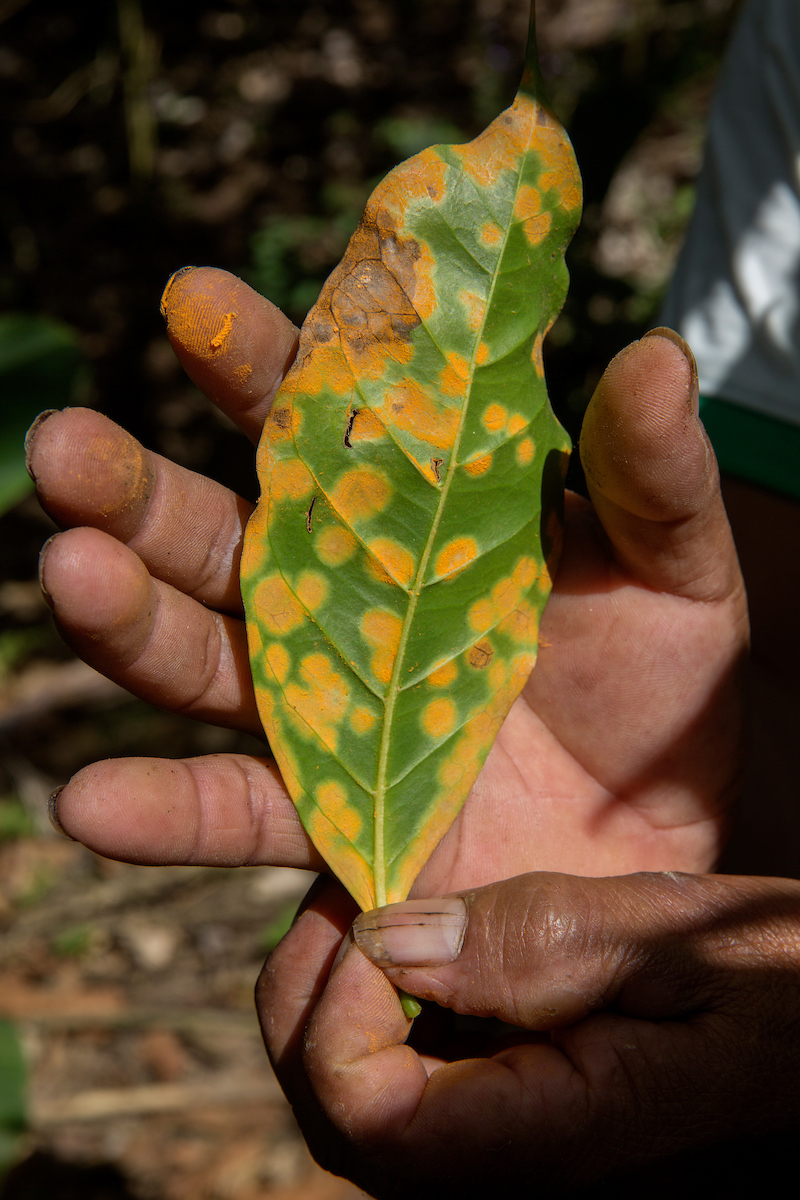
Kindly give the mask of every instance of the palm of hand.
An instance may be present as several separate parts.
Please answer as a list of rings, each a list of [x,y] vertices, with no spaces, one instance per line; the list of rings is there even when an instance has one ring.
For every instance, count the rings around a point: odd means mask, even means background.
[[[736,666],[747,633],[743,599],[723,515],[708,524],[680,493],[655,517],[638,515],[603,494],[597,498],[606,529],[588,502],[570,498],[563,564],[543,624],[540,663],[506,721],[468,802],[415,885],[417,894],[438,894],[541,868],[584,874],[608,874],[643,869],[704,869],[715,858],[724,808],[733,780],[737,731]],[[49,546],[42,575],[64,635],[91,664],[153,702],[252,732],[258,730],[238,595],[238,556],[247,506],[221,489],[132,447],[132,440],[96,416],[76,411],[41,426],[30,456],[43,503],[64,526],[79,526]],[[169,768],[172,818],[146,819],[160,812],[158,770],[138,759],[96,764],[77,775],[59,799],[59,816],[70,832],[108,856],[144,862],[276,863],[320,867],[271,764],[225,756]],[[217,271],[184,276],[181,287],[210,289],[221,313],[235,305],[242,319],[240,344],[264,341],[261,375],[246,391],[235,384],[236,339],[226,359],[209,364],[195,353],[201,337],[175,346],[191,375],[254,438],[294,345],[292,328],[244,286]],[[82,440],[81,421],[119,443],[77,495],[70,494],[70,458]],[[108,464],[137,454],[152,479],[145,505],[135,472],[114,476]],[[710,578],[697,567],[722,541],[728,567]],[[198,505],[198,520],[186,538],[186,503]],[[669,343],[653,338],[651,349],[675,356]],[[206,343],[216,310],[205,307]],[[705,499],[709,484],[704,475],[695,490]],[[103,781],[103,807],[91,801]]]

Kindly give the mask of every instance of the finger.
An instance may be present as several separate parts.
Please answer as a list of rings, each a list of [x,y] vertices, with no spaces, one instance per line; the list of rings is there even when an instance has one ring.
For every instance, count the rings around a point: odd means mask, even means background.
[[[253,507],[222,486],[144,449],[134,438],[98,412],[79,408],[42,415],[30,430],[26,443],[29,467],[43,508],[63,527],[90,526],[103,530],[134,550],[153,575],[207,605],[240,615],[239,567],[244,527]]]
[[[684,1016],[717,994],[719,969],[758,964],[784,952],[781,939],[775,932],[775,917],[800,919],[800,883],[782,882],[778,891],[771,880],[681,875],[666,873],[596,879],[544,874],[523,875],[464,895],[425,901],[408,901],[359,916],[354,925],[355,944],[399,987],[467,1015],[494,1016],[528,1029],[549,1030],[574,1023],[597,1009],[610,1007],[636,1017],[659,1020]],[[739,984],[734,970],[732,988]]]
[[[146,758],[108,760],[90,765],[77,773],[57,795],[53,803],[55,821],[63,832],[105,857],[147,865],[188,864],[228,867],[270,865],[322,870],[325,866],[306,835],[273,761],[240,755],[222,754],[181,760]]]
[[[297,352],[298,330],[277,308],[236,277],[220,269],[187,267],[171,276],[162,297],[162,311],[167,324],[167,332],[176,354],[190,378],[256,443],[276,391]]]
[[[702,601],[721,600],[739,586],[738,565],[719,489],[718,473],[713,453],[697,416],[697,372],[687,347],[670,331],[658,330],[619,353],[604,374],[587,409],[580,437],[580,450],[590,494],[620,566],[651,588]]]
[[[43,549],[40,565],[40,580],[64,639],[88,663],[142,699],[178,713],[263,736],[255,701],[243,622],[212,611],[168,585],[152,578],[137,555],[110,536],[95,529],[74,529],[54,537]]]

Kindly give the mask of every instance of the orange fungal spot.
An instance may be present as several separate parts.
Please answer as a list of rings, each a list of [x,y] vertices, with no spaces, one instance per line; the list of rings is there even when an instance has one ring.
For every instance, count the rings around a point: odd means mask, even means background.
[[[488,344],[482,341],[480,342],[476,352],[475,360],[478,365],[484,365],[487,361],[490,353]]]
[[[266,647],[264,656],[273,674],[279,683],[283,684],[287,678],[291,663],[290,656],[282,643],[272,643]]]
[[[489,453],[473,460],[471,462],[463,464],[463,468],[468,475],[476,477],[484,474],[491,467],[493,454]]]
[[[331,567],[338,567],[349,561],[354,555],[358,547],[357,540],[350,530],[338,525],[327,525],[316,536],[314,542],[315,553],[324,564]]]
[[[492,627],[497,618],[495,605],[488,599],[482,599],[473,603],[468,612],[467,617],[470,628],[477,632],[483,632]]]
[[[376,515],[385,509],[392,495],[392,488],[386,477],[375,468],[364,466],[347,469],[339,478],[331,494],[331,502],[345,520],[349,523],[366,520]]]
[[[414,576],[416,568],[415,559],[409,551],[393,539],[386,537],[381,537],[370,540],[368,547],[372,554],[394,581],[407,588]]]
[[[441,688],[450,686],[455,680],[458,674],[458,669],[454,659],[449,661],[434,669],[427,677],[426,682],[432,687]]]
[[[516,457],[520,465],[524,466],[528,465],[533,461],[535,454],[535,447],[532,439],[528,437],[520,441],[516,448]]]
[[[267,631],[274,635],[281,635],[290,632],[301,624],[305,615],[302,607],[280,574],[274,574],[261,581],[254,590],[253,603],[257,618]]]
[[[378,414],[387,427],[393,427],[437,449],[450,449],[454,443],[458,428],[460,417],[459,409],[446,407],[433,395],[427,391],[415,380],[405,379],[388,389]]]
[[[269,486],[271,498],[278,502],[285,499],[300,501],[309,497],[314,487],[314,480],[305,464],[298,458],[276,460],[271,473]]]
[[[545,212],[524,222],[523,229],[526,238],[530,245],[535,246],[539,244],[547,235],[552,225],[552,218],[550,212]]]
[[[451,575],[465,568],[478,556],[479,551],[476,541],[471,537],[460,537],[449,542],[438,554],[435,565],[435,572],[439,577]]]
[[[528,424],[528,420],[521,414],[515,414],[510,417],[508,424],[508,432],[510,436],[513,436],[525,429]]]
[[[514,205],[514,217],[519,221],[525,221],[541,212],[541,196],[538,190],[528,185],[522,185],[517,192]]]
[[[374,714],[368,709],[364,707],[355,707],[350,715],[350,724],[356,734],[363,734],[369,732],[375,724],[376,718]]]
[[[421,721],[423,729],[430,737],[438,739],[445,738],[455,729],[457,720],[457,713],[454,703],[448,698],[437,698],[429,703],[423,711]]]
[[[487,431],[494,433],[504,429],[508,420],[508,413],[505,407],[497,403],[493,403],[487,407],[482,416],[482,422]]]
[[[466,310],[468,327],[474,332],[477,332],[481,327],[484,318],[486,307],[486,302],[484,298],[468,290],[463,290],[459,292],[459,300]]]
[[[481,242],[489,247],[497,244],[502,240],[503,232],[500,226],[493,222],[487,222],[481,227],[479,235]]]
[[[314,613],[325,601],[328,594],[328,584],[324,577],[315,572],[309,571],[303,571],[297,579],[295,590],[298,597],[307,610]]]
[[[319,785],[315,790],[315,798],[320,809],[348,840],[353,841],[361,832],[362,822],[358,812],[349,805],[346,790],[338,781],[328,781]]]

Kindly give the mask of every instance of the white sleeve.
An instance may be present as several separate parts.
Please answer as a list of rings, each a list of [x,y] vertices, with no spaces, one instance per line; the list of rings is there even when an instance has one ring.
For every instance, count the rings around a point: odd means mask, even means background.
[[[800,0],[750,0],[740,17],[722,69],[712,109],[705,161],[699,180],[696,208],[662,314],[663,322],[678,329],[691,345],[698,360],[701,391],[800,425]]]

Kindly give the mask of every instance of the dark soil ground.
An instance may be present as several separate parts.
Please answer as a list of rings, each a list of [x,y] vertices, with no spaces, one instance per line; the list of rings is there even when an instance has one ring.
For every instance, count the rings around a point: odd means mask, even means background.
[[[527,0],[119,0],[0,0],[0,162],[0,302],[9,311],[47,314],[73,327],[89,370],[79,401],[101,409],[159,451],[255,497],[251,449],[186,380],[173,358],[157,309],[163,283],[183,263],[211,263],[243,274],[298,321],[340,255],[371,186],[394,162],[433,141],[468,139],[514,95],[527,21]],[[28,1129],[18,1146],[19,1164],[0,1186],[1,1199],[238,1200],[346,1197],[355,1190],[313,1167],[266,1063],[253,1013],[252,988],[265,952],[280,934],[308,882],[301,872],[149,868],[107,862],[50,832],[43,815],[50,790],[94,758],[139,754],[177,756],[251,748],[253,743],[234,733],[163,715],[102,680],[61,647],[36,584],[37,548],[54,528],[28,496],[0,520],[0,1014],[16,1021],[29,1065]],[[540,0],[538,37],[555,107],[569,127],[584,174],[587,213],[569,257],[574,287],[547,351],[551,393],[572,431],[608,357],[652,323],[691,207],[713,77],[737,6],[734,0]]]

